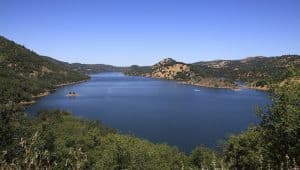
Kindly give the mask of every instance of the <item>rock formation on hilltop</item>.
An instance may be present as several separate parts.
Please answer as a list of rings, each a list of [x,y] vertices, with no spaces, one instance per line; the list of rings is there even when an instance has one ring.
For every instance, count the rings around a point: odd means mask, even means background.
[[[185,80],[190,78],[190,67],[186,64],[177,62],[174,60],[170,58],[168,58],[161,60],[161,61],[153,66],[153,70],[151,74],[151,77],[158,78],[162,78],[172,80]]]

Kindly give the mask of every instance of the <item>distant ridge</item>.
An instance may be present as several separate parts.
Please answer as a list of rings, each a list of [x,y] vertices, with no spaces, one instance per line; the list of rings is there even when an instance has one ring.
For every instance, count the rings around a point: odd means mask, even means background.
[[[126,67],[118,67],[110,65],[102,64],[85,64],[77,63],[73,63],[69,66],[74,70],[79,71],[88,74],[96,73],[107,72],[122,72],[128,68]]]

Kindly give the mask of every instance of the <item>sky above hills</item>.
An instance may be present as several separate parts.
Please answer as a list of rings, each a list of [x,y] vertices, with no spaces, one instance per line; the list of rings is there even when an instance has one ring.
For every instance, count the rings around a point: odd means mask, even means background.
[[[45,55],[68,62],[93,63],[102,63],[122,66],[135,64],[142,65],[150,65],[165,57],[169,57],[186,62],[193,62],[205,60],[226,59],[236,59],[259,55],[270,56],[286,54],[300,54],[300,0],[294,0],[47,0],[1,0],[0,7],[0,34],[35,51],[40,54]]]

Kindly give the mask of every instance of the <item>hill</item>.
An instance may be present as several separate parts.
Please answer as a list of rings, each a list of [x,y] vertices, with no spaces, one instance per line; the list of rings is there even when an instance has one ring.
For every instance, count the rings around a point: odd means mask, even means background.
[[[38,96],[48,92],[52,90],[57,86],[70,83],[75,82],[81,81],[89,78],[88,76],[79,72],[73,70],[67,63],[56,60],[49,57],[39,55],[36,53],[14,42],[9,40],[4,37],[0,36],[0,85],[1,95],[0,99],[1,103],[14,102],[27,101],[31,101],[34,96]],[[15,96],[12,100],[11,96]],[[12,95],[17,94],[19,95]]]
[[[201,75],[206,76],[225,77],[232,80],[237,81],[241,81],[246,82],[250,85],[254,87],[260,87],[267,86],[270,84],[278,83],[283,81],[288,78],[292,77],[299,76],[299,74],[295,75],[291,72],[295,71],[298,72],[300,68],[300,55],[282,55],[284,56],[272,57],[250,57],[245,59],[239,60],[223,60],[208,62],[200,62],[192,64],[193,66],[193,71]]]
[[[88,74],[98,73],[105,72],[122,72],[127,68],[125,67],[119,67],[110,65],[102,64],[87,64],[75,63],[71,63],[73,64],[68,64],[73,70]]]
[[[126,74],[131,75],[136,75],[173,80],[177,80],[189,84],[212,87],[231,88],[237,88],[237,82],[244,82],[248,87],[262,89],[268,89],[271,84],[277,84],[287,80],[288,79],[299,79],[300,61],[300,55],[282,55],[284,56],[272,57],[251,57],[240,60],[221,60],[204,62],[200,62],[189,64],[178,62],[170,58],[165,59],[152,66],[147,66],[141,67],[137,66],[131,67],[126,71]]]

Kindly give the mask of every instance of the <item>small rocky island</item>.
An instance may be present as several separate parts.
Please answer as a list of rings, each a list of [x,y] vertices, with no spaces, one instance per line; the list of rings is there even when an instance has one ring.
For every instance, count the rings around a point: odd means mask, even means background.
[[[79,96],[79,94],[75,92],[70,92],[65,96],[70,97],[74,97]]]

